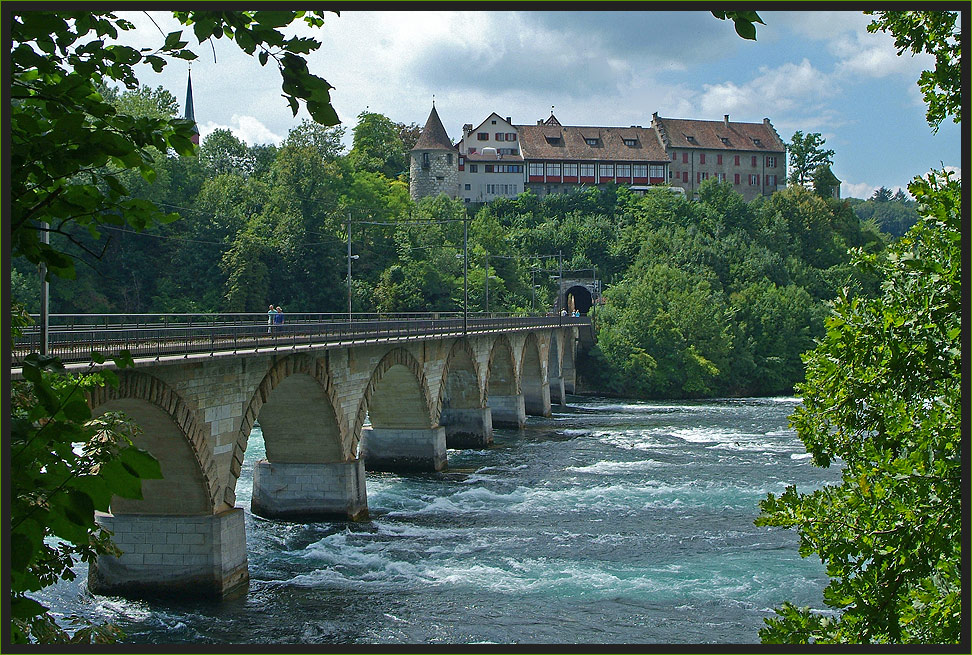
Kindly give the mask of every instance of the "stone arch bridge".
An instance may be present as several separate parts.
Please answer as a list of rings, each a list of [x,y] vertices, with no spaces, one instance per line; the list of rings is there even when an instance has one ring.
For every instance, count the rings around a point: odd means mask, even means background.
[[[89,399],[95,415],[120,409],[133,418],[143,431],[135,442],[160,461],[164,479],[143,481],[143,500],[113,499],[110,514],[98,515],[98,521],[113,532],[121,557],[103,556],[89,566],[89,588],[96,593],[138,595],[173,592],[222,597],[244,587],[248,580],[243,508],[237,506],[236,490],[251,429],[258,423],[265,438],[266,458],[255,464],[251,511],[265,517],[291,520],[360,519],[368,517],[365,470],[437,471],[447,467],[447,448],[487,447],[492,441],[492,426],[523,427],[527,415],[546,416],[574,390],[574,359],[579,330],[588,328],[585,318],[565,323],[556,319],[532,319],[531,324],[457,329],[436,334],[360,339],[298,345],[138,359],[135,367],[118,371],[120,385],[96,390]]]

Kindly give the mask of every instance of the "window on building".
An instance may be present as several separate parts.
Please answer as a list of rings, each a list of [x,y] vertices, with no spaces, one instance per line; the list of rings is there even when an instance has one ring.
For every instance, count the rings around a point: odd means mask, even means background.
[[[495,133],[494,137],[496,141],[505,141],[505,134],[503,133]]]
[[[775,188],[777,185],[777,175],[766,175],[766,186],[769,188]]]
[[[699,156],[699,163],[701,164],[705,164],[705,153],[700,153]]]
[[[516,133],[506,133],[506,141],[516,141],[517,137]]]
[[[722,154],[718,154],[717,157],[717,162],[716,160],[717,165],[722,165],[723,163],[723,156]]]
[[[485,141],[489,139],[489,134],[487,133],[477,133],[477,140],[481,141]]]
[[[688,181],[688,173],[687,171],[683,171],[682,174],[682,179],[683,183],[687,183]]]
[[[544,176],[544,164],[541,162],[529,162],[529,176]]]
[[[595,173],[593,163],[580,163],[579,166],[579,173],[581,177],[593,177]]]
[[[559,177],[561,174],[561,163],[546,163],[546,173],[548,176]]]
[[[697,171],[697,182],[701,182],[707,179],[708,179],[708,172]]]
[[[683,164],[687,164],[688,162],[688,152],[683,152],[682,155],[682,162]]]
[[[469,148],[468,149],[468,154],[474,154],[477,152],[477,148],[475,147],[471,147]]]
[[[451,153],[447,153],[447,162],[450,167],[453,163],[453,154]]]
[[[691,135],[685,135],[685,137],[688,143],[693,144],[697,144],[695,137]]]
[[[464,184],[464,190],[471,190],[471,184]]]
[[[767,156],[766,159],[766,167],[769,168],[775,168],[777,165],[777,158],[774,156]]]
[[[616,166],[616,172],[618,177],[623,178],[631,178],[631,164],[620,164]]]
[[[491,124],[494,125],[496,124],[496,120],[491,120]]]
[[[740,157],[739,155],[735,155],[734,158],[734,165],[736,166],[740,166]]]
[[[664,178],[664,165],[652,164],[649,168],[649,176],[652,178]],[[639,175],[638,172],[634,172],[636,177],[643,177],[643,174]],[[641,166],[642,172],[645,166]],[[635,168],[639,168],[637,165]]]
[[[754,145],[759,146],[761,146],[761,143],[760,139],[756,138],[753,138],[753,141]]]
[[[649,168],[646,164],[634,164],[632,167],[632,173],[633,177],[643,178],[647,176]],[[655,165],[651,165],[652,177],[659,177],[663,175],[663,167]]]
[[[724,145],[730,145],[729,139],[725,137],[720,137],[721,140]]]
[[[624,145],[631,147],[633,147],[637,146],[637,139],[623,139]]]
[[[566,177],[577,177],[578,173],[578,164],[574,163],[565,163],[563,166],[563,175]]]
[[[716,179],[721,182],[725,182],[726,180],[726,174],[724,173],[717,173],[716,175]]]
[[[599,142],[599,139],[595,138],[585,138],[585,143],[590,146],[597,146]]]
[[[734,173],[734,183],[735,185],[739,185],[740,183],[740,174],[736,173],[735,175]]]
[[[474,173],[478,172],[478,164],[470,164],[469,167],[469,172]]]
[[[599,164],[599,174],[601,178],[614,178],[614,164]]]
[[[749,177],[749,182],[750,186],[759,186],[759,175],[755,174],[751,174]]]
[[[484,172],[489,173],[494,172],[494,165],[490,164],[485,164],[484,171]]]
[[[422,156],[422,164],[423,168],[429,168],[430,164],[430,155],[428,152],[424,152]]]
[[[671,159],[673,162],[677,160],[677,152],[672,151],[674,152],[671,153]]]
[[[753,155],[751,158],[751,163],[752,167],[756,167],[757,165],[757,156]]]

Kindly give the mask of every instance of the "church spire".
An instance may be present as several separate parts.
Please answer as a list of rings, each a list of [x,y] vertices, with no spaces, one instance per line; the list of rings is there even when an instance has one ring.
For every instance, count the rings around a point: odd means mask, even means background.
[[[191,141],[198,146],[199,142],[199,131],[195,121],[194,112],[192,91],[191,78],[191,68],[189,71],[188,78],[187,93],[185,106],[184,119],[193,121],[192,134]]]

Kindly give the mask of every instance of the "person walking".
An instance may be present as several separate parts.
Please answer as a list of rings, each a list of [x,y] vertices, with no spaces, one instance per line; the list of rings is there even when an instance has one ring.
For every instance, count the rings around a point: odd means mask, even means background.
[[[282,309],[280,306],[276,306],[276,313],[274,317],[274,321],[276,325],[282,325],[284,321],[284,314]]]
[[[270,334],[273,328],[275,322],[276,310],[272,304],[270,303],[268,313],[268,326],[267,333]]]

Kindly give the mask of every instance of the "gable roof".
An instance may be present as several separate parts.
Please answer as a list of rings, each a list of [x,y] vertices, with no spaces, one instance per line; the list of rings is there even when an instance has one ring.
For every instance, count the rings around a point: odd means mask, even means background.
[[[695,148],[712,150],[751,151],[784,153],[785,146],[767,117],[762,123],[744,123],[736,122],[661,118],[656,113],[653,117],[653,124],[666,148]]]
[[[555,159],[581,161],[667,161],[668,157],[652,129],[641,127],[562,126],[549,120],[537,125],[515,125],[519,135],[521,152],[524,159]],[[625,144],[624,140],[632,140],[636,143],[632,147]],[[596,139],[596,145],[589,145],[586,139]]]
[[[434,106],[433,106],[430,114],[425,126],[422,130],[418,139],[412,150],[453,150],[454,147],[445,130]]]

